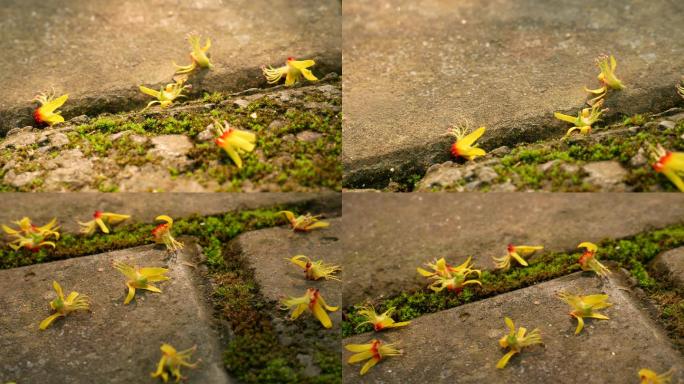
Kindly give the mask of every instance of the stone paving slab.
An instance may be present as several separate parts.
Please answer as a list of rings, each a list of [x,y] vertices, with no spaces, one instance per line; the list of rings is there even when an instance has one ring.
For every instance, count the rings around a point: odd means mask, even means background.
[[[441,256],[452,262],[463,261],[471,254],[476,268],[493,269],[492,257],[505,256],[507,243],[543,245],[547,251],[570,251],[583,241],[597,242],[606,238],[620,238],[648,230],[682,222],[684,217],[684,197],[678,194],[626,194],[622,193],[586,194],[467,193],[405,194],[350,193],[343,196],[345,260],[344,305],[356,304],[370,298],[375,298],[426,286],[426,280],[416,273],[416,267]]]
[[[224,369],[217,334],[213,329],[211,309],[205,298],[206,282],[185,262],[196,263],[199,259],[199,247],[193,243],[191,238],[185,238],[186,248],[172,261],[165,261],[168,252],[161,246],[144,246],[91,256],[0,271],[0,306],[3,310],[0,319],[0,347],[3,357],[0,363],[0,382],[13,381],[20,383],[114,383],[153,382],[149,376],[155,369],[161,355],[159,349],[163,341],[183,350],[196,344],[199,348],[192,358],[202,358],[200,367],[194,370],[186,369],[182,372],[193,383],[229,383]],[[127,306],[122,305],[127,292],[124,276],[110,266],[113,260],[147,266],[168,266],[170,281],[159,283],[162,294],[136,292],[136,298]],[[57,320],[45,331],[38,330],[38,323],[51,313],[48,304],[55,296],[52,286],[52,280],[58,280],[67,295],[72,289],[91,297],[91,313],[75,313]]]
[[[340,281],[329,280],[313,281],[305,279],[302,271],[285,259],[300,254],[306,255],[313,260],[322,260],[327,263],[341,265],[343,270],[337,277],[344,279],[343,250],[341,243],[342,233],[342,220],[338,218],[326,219],[330,224],[330,228],[312,231],[308,233],[296,233],[286,227],[277,227],[247,232],[232,240],[229,245],[234,253],[239,253],[249,259],[262,294],[269,300],[278,301],[287,296],[302,296],[307,288],[319,288],[328,305],[341,306],[342,296],[342,285]],[[341,319],[341,311],[329,313],[334,324],[338,324]]]
[[[136,89],[139,84],[159,86],[170,81],[174,71],[172,60],[183,65],[188,63],[190,49],[185,37],[192,30],[212,38],[211,57],[216,69],[192,79],[193,92],[226,90],[237,91],[267,84],[259,68],[262,64],[282,65],[288,56],[316,59],[314,73],[321,76],[333,71],[341,73],[341,6],[339,1],[245,0],[197,0],[171,3],[161,0],[141,2],[137,1],[74,0],[50,3],[33,0],[9,0],[0,10],[0,50],[14,53],[0,58],[3,71],[3,91],[0,100],[0,133],[32,123],[30,99],[38,92],[53,87],[59,92],[69,92],[70,98],[62,109],[66,117],[136,108],[150,100]]]
[[[684,379],[684,361],[666,337],[631,296],[619,279],[602,280],[590,274],[576,273],[558,279],[463,306],[418,318],[405,328],[380,334],[380,338],[388,342],[400,341],[405,355],[384,360],[361,378],[358,373],[360,365],[344,365],[343,382],[348,383],[435,383],[610,383],[621,384],[638,382],[637,370],[647,367],[658,372],[663,372],[671,368],[676,369],[673,383]],[[577,322],[568,315],[569,306],[555,296],[560,290],[578,294],[607,293],[614,306],[601,311],[611,319],[604,321],[589,319],[579,336],[573,335]],[[530,330],[539,327],[545,345],[532,347],[513,357],[503,370],[496,370],[495,365],[504,354],[497,340],[508,332],[503,320],[504,316],[512,317],[517,327],[524,326]],[[368,333],[345,339],[344,344],[365,342],[379,335]],[[351,353],[345,352],[345,361]]]
[[[661,275],[665,276],[678,286],[684,289],[684,247],[679,247],[681,248],[672,249],[658,255],[651,263],[654,270]]]
[[[486,125],[488,130],[480,143],[487,149],[562,135],[569,127],[553,118],[553,112],[575,113],[587,99],[582,86],[596,86],[598,70],[593,59],[603,53],[613,53],[618,61],[617,73],[628,88],[609,95],[606,105],[612,110],[605,116],[660,111],[682,103],[674,88],[683,73],[684,29],[676,27],[684,15],[684,4],[680,2],[639,0],[594,2],[587,0],[569,2],[560,0],[420,1],[373,1],[351,0],[343,3],[344,101],[345,115],[343,160],[345,165],[345,186],[358,188],[383,187],[393,175],[421,174],[431,163],[447,161],[452,138],[444,135],[450,125],[461,119],[469,119],[473,125]]]
[[[131,215],[130,222],[152,222],[157,215],[166,214],[174,218],[180,218],[195,215],[214,215],[234,211],[272,207],[276,205],[295,204],[308,205],[312,210],[326,212],[338,212],[341,208],[341,195],[337,193],[256,193],[252,194],[218,193],[165,193],[161,194],[143,193],[122,193],[114,194],[92,193],[4,193],[0,208],[0,223],[8,223],[29,216],[36,223],[49,222],[53,217],[57,217],[63,231],[78,232],[79,228],[77,220],[85,221],[91,220],[94,210],[100,210]]]

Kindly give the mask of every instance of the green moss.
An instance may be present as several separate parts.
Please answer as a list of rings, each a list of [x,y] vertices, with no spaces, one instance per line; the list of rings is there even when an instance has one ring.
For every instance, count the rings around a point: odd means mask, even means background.
[[[467,287],[459,296],[445,290],[437,294],[427,289],[411,292],[406,292],[384,299],[375,305],[377,311],[384,311],[391,307],[395,307],[395,320],[406,321],[425,314],[437,312],[464,304],[566,275],[579,270],[578,259],[581,253],[562,253],[544,253],[532,259],[527,268],[514,268],[506,272],[483,272],[481,277],[482,287],[473,288]],[[675,225],[667,228],[642,233],[625,239],[603,241],[599,245],[598,257],[603,261],[610,260],[618,266],[629,270],[641,288],[653,291],[659,284],[648,272],[645,265],[661,252],[684,245],[684,225]],[[357,307],[364,304],[360,302],[358,305],[345,308],[342,327],[343,337],[371,330],[369,326],[358,326],[364,320],[357,312]],[[684,322],[676,326],[684,330]]]

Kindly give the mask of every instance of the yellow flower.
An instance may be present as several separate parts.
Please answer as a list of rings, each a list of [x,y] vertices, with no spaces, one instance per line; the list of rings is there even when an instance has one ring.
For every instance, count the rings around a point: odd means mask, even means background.
[[[328,306],[318,289],[308,288],[305,294],[300,297],[291,297],[283,300],[283,309],[294,308],[290,316],[292,320],[297,319],[302,313],[308,309],[320,322],[324,327],[328,329],[332,327],[332,322],[326,311],[329,311],[333,312],[338,310],[338,307]]]
[[[649,369],[643,368],[638,373],[640,380],[640,384],[666,384],[671,382],[672,375],[674,372],[673,368],[664,373],[660,375],[653,371]]]
[[[612,306],[612,303],[607,303],[608,295],[602,294],[583,296],[572,295],[564,292],[559,293],[559,298],[569,304],[573,309],[570,313],[570,315],[576,318],[578,322],[575,332],[576,335],[580,333],[584,326],[584,318],[593,318],[605,320],[610,319],[606,316],[594,311],[606,308]]]
[[[93,220],[86,222],[77,222],[81,227],[80,232],[87,235],[92,235],[96,230],[99,227],[102,232],[108,234],[110,231],[107,224],[114,225],[123,221],[131,217],[127,215],[105,212],[97,210],[93,215]]]
[[[184,246],[183,243],[178,241],[172,236],[171,231],[173,224],[173,219],[166,215],[161,215],[157,217],[156,216],[155,221],[164,221],[164,223],[158,225],[152,230],[152,234],[156,244],[164,244],[169,251],[177,251],[183,249]]]
[[[291,86],[300,81],[302,76],[310,81],[317,81],[317,79],[308,68],[316,64],[314,60],[308,60],[298,61],[291,57],[287,59],[286,65],[276,68],[270,66],[267,68],[262,66],[262,71],[266,78],[268,83],[271,84],[277,83],[283,76],[286,76],[285,83],[286,86]]]
[[[466,123],[461,126],[455,126],[450,130],[450,134],[456,137],[456,142],[453,143],[451,147],[451,153],[455,158],[462,157],[468,160],[472,160],[478,157],[483,156],[487,153],[482,149],[477,147],[477,145],[472,145],[485,133],[485,127],[483,126],[474,131],[469,133],[469,129]]]
[[[623,84],[616,76],[614,72],[617,66],[616,61],[613,55],[608,56],[602,55],[595,60],[601,71],[597,77],[600,82],[604,84],[602,87],[595,89],[589,89],[585,87],[585,91],[586,91],[596,96],[588,101],[588,105],[592,105],[598,101],[601,101],[607,93],[608,89],[614,89],[619,90],[625,88]]]
[[[192,62],[191,64],[184,66],[179,66],[174,62],[173,64],[176,68],[176,74],[186,74],[191,72],[198,68],[213,68],[213,64],[211,63],[207,54],[208,49],[211,47],[211,42],[210,38],[206,38],[206,43],[203,48],[200,44],[201,36],[194,33],[190,33],[187,38],[192,48],[190,55]]]
[[[187,96],[182,94],[183,91],[191,89],[191,85],[184,85],[186,78],[180,78],[174,83],[170,83],[163,87],[158,91],[146,87],[142,85],[138,86],[141,92],[157,99],[148,103],[146,107],[140,112],[143,112],[153,105],[160,104],[161,108],[168,108],[176,99]]]
[[[598,248],[595,244],[588,242],[584,242],[580,244],[579,243],[578,248],[585,248],[585,250],[581,256],[578,261],[580,265],[582,270],[587,271],[593,271],[601,276],[606,276],[610,274],[610,270],[598,261],[596,257],[596,253]]]
[[[15,252],[21,248],[25,248],[31,251],[35,252],[39,251],[42,246],[49,246],[55,249],[55,243],[50,241],[45,241],[52,236],[55,240],[59,240],[60,234],[56,231],[60,228],[56,224],[56,219],[54,218],[47,224],[41,227],[35,226],[27,216],[16,222],[20,229],[14,229],[2,224],[3,231],[9,235],[16,238],[8,244]]]
[[[54,92],[50,94],[42,93],[36,96],[32,101],[36,101],[41,105],[33,112],[34,120],[39,124],[47,124],[51,126],[58,123],[64,122],[64,118],[61,116],[61,112],[56,110],[63,105],[68,100],[68,93],[57,98],[55,98]]]
[[[70,292],[68,296],[65,299],[61,286],[55,281],[53,281],[53,287],[56,292],[58,297],[50,302],[50,307],[56,312],[42,321],[39,326],[40,330],[44,330],[51,325],[52,322],[59,317],[64,317],[73,311],[82,310],[89,310],[90,308],[89,298],[87,296],[74,291]]]
[[[439,292],[446,288],[450,291],[459,293],[465,285],[472,284],[477,284],[482,286],[481,282],[475,279],[468,280],[468,275],[476,274],[478,279],[481,275],[481,270],[472,269],[470,264],[472,257],[469,257],[464,263],[456,267],[452,267],[445,262],[444,258],[439,259],[433,264],[427,262],[427,265],[433,268],[434,272],[427,271],[421,268],[417,268],[418,273],[430,279],[434,280],[428,287],[435,292]]]
[[[366,319],[366,320],[358,325],[357,328],[365,324],[372,324],[376,333],[387,328],[395,328],[409,325],[411,321],[400,322],[396,322],[391,318],[391,314],[394,312],[395,308],[391,307],[386,311],[378,316],[373,306],[362,306],[357,313]]]
[[[244,153],[251,152],[255,149],[256,135],[250,132],[233,128],[225,121],[223,126],[220,122],[215,122],[214,125],[217,133],[219,137],[215,139],[215,143],[227,153],[239,169],[242,168],[243,163],[240,154]]]
[[[285,258],[305,271],[305,278],[309,280],[318,280],[322,278],[328,280],[341,280],[334,275],[342,269],[337,265],[327,264],[322,261],[323,260],[313,261],[305,255],[296,255],[289,259]]]
[[[667,151],[661,146],[659,144],[657,148],[651,148],[651,156],[657,159],[653,167],[655,171],[664,175],[682,192],[684,192],[684,181],[682,181],[681,177],[684,173],[684,152],[673,152]]]
[[[177,351],[175,348],[168,344],[164,343],[161,347],[162,355],[155,372],[150,374],[152,378],[161,377],[164,383],[168,382],[170,372],[175,378],[178,383],[181,379],[185,379],[181,374],[180,369],[183,367],[196,368],[201,359],[193,363],[189,362],[191,355],[197,350],[196,346],[182,351]]]
[[[587,135],[591,132],[593,124],[600,119],[601,114],[608,109],[600,109],[604,102],[601,100],[593,105],[591,108],[584,108],[579,112],[577,117],[567,115],[557,112],[553,113],[555,118],[564,121],[574,124],[574,126],[567,131],[564,137],[568,137],[575,132],[582,134]]]
[[[524,266],[528,266],[527,261],[523,257],[531,255],[538,250],[542,250],[544,246],[531,246],[521,245],[517,246],[510,243],[507,248],[507,255],[499,258],[493,257],[495,264],[496,269],[501,269],[506,271],[510,268],[512,259],[516,260],[520,264]]]
[[[302,215],[295,217],[294,213],[290,211],[280,211],[279,213],[284,214],[290,223],[293,230],[295,231],[308,232],[314,229],[321,228],[327,228],[330,224],[327,222],[318,220],[320,216],[313,216],[308,213],[304,215]]]
[[[129,279],[126,283],[128,290],[128,294],[124,302],[125,305],[129,303],[135,295],[136,288],[146,290],[157,293],[161,293],[162,291],[151,283],[169,280],[169,277],[165,276],[165,275],[169,270],[165,268],[151,267],[140,268],[136,266],[134,267],[122,262],[114,262],[112,265]]]
[[[527,329],[521,326],[516,333],[514,322],[510,318],[505,317],[505,322],[510,331],[508,335],[503,336],[499,341],[500,346],[503,348],[510,348],[510,351],[505,354],[498,362],[496,366],[497,369],[503,369],[514,354],[521,352],[522,348],[537,344],[541,344],[542,342],[541,336],[539,330],[535,329],[526,336]]]
[[[370,368],[374,366],[384,358],[390,356],[398,356],[402,354],[402,352],[394,347],[398,344],[396,343],[389,343],[385,344],[379,340],[373,338],[368,344],[351,344],[345,345],[345,349],[355,353],[346,361],[350,364],[357,363],[366,360],[368,360],[362,367],[360,371],[361,376],[367,373]]]

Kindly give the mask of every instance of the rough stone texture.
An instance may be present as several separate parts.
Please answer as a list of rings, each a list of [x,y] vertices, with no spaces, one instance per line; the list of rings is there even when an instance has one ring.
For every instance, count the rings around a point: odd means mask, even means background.
[[[198,348],[192,359],[202,358],[199,369],[184,369],[183,373],[193,382],[214,383],[228,383],[217,335],[213,329],[211,308],[206,301],[205,283],[191,266],[183,264],[198,262],[199,247],[186,238],[186,249],[178,255],[174,261],[165,261],[168,255],[163,246],[145,246],[91,256],[0,271],[0,303],[6,315],[0,318],[2,361],[0,365],[0,382],[13,381],[24,383],[125,383],[148,381],[150,372],[154,372],[161,355],[159,348],[164,341],[182,350],[197,344]],[[126,294],[125,277],[110,266],[114,260],[145,266],[162,266],[170,268],[169,281],[156,284],[164,292],[160,294],[136,292],[136,298],[128,305],[122,305]],[[51,313],[48,304],[55,296],[52,286],[52,280],[58,280],[67,295],[72,289],[91,297],[91,313],[75,313],[57,320],[45,332],[38,329],[39,322]]]
[[[138,85],[145,84],[154,89],[170,81],[175,69],[171,63],[188,64],[190,48],[185,35],[193,30],[212,38],[211,54],[215,69],[191,78],[194,93],[200,94],[204,91],[238,90],[267,85],[259,67],[267,64],[282,65],[288,56],[316,59],[314,72],[321,76],[332,71],[341,73],[341,7],[339,1],[294,1],[290,0],[250,1],[199,0],[177,3],[155,0],[143,3],[131,0],[113,2],[105,1],[72,0],[58,3],[47,3],[35,0],[10,0],[0,11],[0,50],[14,53],[0,58],[0,63],[4,70],[3,92],[0,101],[0,133],[5,133],[11,128],[32,123],[31,113],[33,106],[28,101],[38,92],[53,87],[57,91],[71,94],[63,109],[65,117],[135,108],[148,102],[150,98],[138,92]]]
[[[172,158],[184,156],[193,148],[193,144],[187,136],[183,135],[162,135],[160,136],[156,136],[151,139],[154,149],[150,153],[166,158]]]
[[[95,209],[132,215],[130,222],[151,222],[159,214],[167,214],[174,218],[180,218],[195,215],[214,215],[234,211],[271,207],[275,205],[292,204],[301,205],[315,212],[335,213],[341,211],[341,195],[336,193],[274,193],[252,194],[210,193],[206,194],[188,193],[166,193],[162,194],[136,193],[105,194],[94,193],[4,193],[0,211],[0,223],[9,223],[28,215],[36,223],[48,222],[54,217],[58,218],[62,231],[76,233],[79,229],[77,220],[84,221],[90,220]]]
[[[647,367],[661,373],[673,367],[676,371],[673,383],[684,378],[682,356],[672,346],[669,340],[647,316],[618,279],[602,280],[589,274],[576,273],[565,277],[463,306],[418,318],[405,328],[380,334],[364,334],[345,339],[343,343],[364,343],[377,336],[388,342],[400,341],[405,355],[384,360],[361,379],[358,373],[359,365],[344,365],[343,382],[348,383],[374,382],[379,383],[454,383],[595,383],[618,384],[638,382],[637,370]],[[576,321],[568,315],[569,306],[555,296],[560,290],[576,294],[606,293],[614,305],[600,312],[611,318],[607,321],[588,319],[581,334],[574,336]],[[532,329],[539,327],[545,346],[534,346],[513,357],[504,369],[498,371],[494,366],[504,354],[497,340],[508,332],[503,320],[504,316],[512,317],[516,325]],[[345,360],[351,354],[345,352]]]
[[[684,248],[676,248],[663,253],[657,256],[652,262],[652,266],[655,271],[660,274],[666,276],[681,288],[684,288]]]
[[[628,175],[628,171],[623,168],[618,161],[603,161],[599,162],[588,163],[582,167],[584,171],[588,173],[588,177],[584,180],[588,183],[599,186],[605,191],[625,192],[624,191],[626,187],[623,182]]]
[[[582,241],[597,242],[605,238],[619,238],[635,234],[646,230],[682,222],[684,217],[684,196],[677,194],[632,194],[616,193],[594,194],[534,194],[516,193],[462,194],[390,194],[356,193],[343,195],[345,260],[344,305],[356,304],[365,300],[425,286],[427,281],[416,273],[416,267],[435,258],[444,257],[455,263],[471,255],[477,268],[493,269],[492,257],[505,255],[507,243],[544,245],[547,251],[564,251],[573,249]]]
[[[278,301],[284,296],[301,296],[309,288],[319,288],[329,305],[337,306],[341,304],[342,294],[342,285],[341,281],[327,280],[312,281],[304,279],[304,273],[290,262],[284,259],[297,255],[302,254],[314,260],[322,260],[327,263],[343,265],[343,249],[341,243],[341,229],[342,219],[328,219],[331,224],[329,228],[305,233],[296,233],[286,227],[279,227],[247,232],[232,240],[230,246],[233,252],[239,253],[248,259],[255,271],[256,280],[260,285],[261,292],[267,299]],[[338,322],[340,318],[340,311],[330,314],[334,322]],[[338,277],[343,278],[341,272]]]
[[[597,87],[595,57],[604,53],[614,53],[618,62],[617,73],[627,86],[626,90],[610,93],[606,104],[611,110],[607,117],[668,109],[682,101],[673,88],[682,73],[681,58],[684,46],[684,29],[676,27],[684,15],[684,3],[670,1],[614,0],[598,3],[588,0],[575,1],[505,0],[470,1],[371,1],[350,0],[343,3],[345,118],[343,160],[345,167],[345,186],[363,188],[385,186],[392,175],[422,173],[430,164],[447,160],[452,137],[444,135],[449,126],[462,118],[489,129],[480,142],[487,149],[564,134],[568,125],[552,118],[554,110],[574,114],[587,99],[582,86]]]

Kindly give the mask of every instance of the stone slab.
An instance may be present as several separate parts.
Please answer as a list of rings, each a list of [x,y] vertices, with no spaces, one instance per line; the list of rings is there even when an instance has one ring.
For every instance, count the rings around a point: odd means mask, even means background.
[[[388,342],[400,341],[405,355],[384,360],[361,378],[358,373],[360,366],[344,364],[343,383],[454,383],[593,383],[618,384],[638,382],[638,369],[649,368],[659,373],[675,367],[674,383],[684,380],[684,361],[681,354],[674,349],[669,340],[652,321],[633,298],[619,279],[602,281],[591,274],[577,273],[558,279],[477,302],[418,318],[407,327],[380,334],[380,338]],[[584,330],[575,337],[576,320],[568,316],[569,306],[555,296],[560,290],[578,294],[606,293],[614,305],[600,312],[611,318],[606,321],[590,319],[586,321]],[[540,328],[544,345],[532,347],[513,357],[504,369],[499,370],[494,367],[504,353],[497,340],[508,332],[503,320],[505,315],[512,318],[517,326],[525,326],[529,330]],[[345,339],[343,343],[364,343],[379,334],[366,333]],[[351,353],[345,352],[345,361]]]
[[[150,100],[136,89],[141,84],[155,87],[170,82],[174,71],[172,60],[184,65],[188,63],[190,49],[185,37],[192,30],[212,38],[211,57],[216,69],[192,79],[194,93],[221,91],[239,91],[266,84],[259,66],[283,64],[288,56],[316,59],[315,73],[321,77],[330,71],[341,73],[341,6],[339,1],[247,0],[196,0],[170,3],[162,0],[140,1],[73,0],[47,3],[36,0],[9,0],[0,10],[0,50],[14,53],[0,58],[0,64],[3,68],[3,91],[0,100],[0,134],[12,128],[32,124],[30,99],[38,92],[53,87],[59,92],[70,93],[70,99],[62,109],[66,118],[106,111],[113,112],[136,108]]]
[[[673,249],[658,255],[651,263],[652,268],[658,273],[665,276],[681,288],[684,288],[684,247]]]
[[[426,280],[415,272],[417,267],[435,258],[444,257],[453,262],[462,261],[472,254],[474,263],[478,268],[493,269],[492,257],[505,256],[507,243],[544,245],[547,251],[570,251],[583,241],[597,242],[606,238],[618,238],[684,221],[684,196],[677,194],[632,194],[616,193],[594,194],[568,193],[554,194],[500,193],[479,194],[475,193],[424,193],[402,194],[352,193],[343,195],[343,223],[345,255],[345,277],[343,294],[345,306],[407,290],[416,289],[426,286]]]
[[[234,211],[272,207],[276,205],[294,204],[308,206],[313,210],[325,212],[339,212],[341,208],[341,194],[337,193],[167,193],[160,194],[146,193],[119,193],[115,194],[93,193],[4,193],[0,206],[0,223],[9,223],[28,215],[34,222],[39,224],[57,217],[63,231],[70,232],[78,232],[79,228],[76,220],[85,221],[91,220],[94,210],[100,210],[131,215],[130,222],[152,222],[157,215],[166,214],[174,218],[180,218],[195,215],[214,215]]]
[[[312,231],[307,233],[295,232],[286,227],[276,227],[243,233],[231,241],[230,246],[232,251],[240,254],[248,259],[255,273],[255,277],[260,286],[261,293],[269,300],[278,301],[287,296],[302,296],[307,288],[318,288],[329,305],[338,306],[342,303],[342,285],[340,281],[329,280],[313,281],[304,279],[303,271],[285,259],[300,254],[306,255],[313,260],[323,260],[324,262],[343,266],[343,249],[341,244],[342,234],[342,220],[338,218],[324,219],[332,224],[326,229]],[[336,326],[341,319],[341,310],[330,314],[331,318]],[[344,270],[336,276],[344,280]]]
[[[115,383],[152,382],[148,375],[155,370],[161,354],[159,349],[162,343],[169,343],[179,349],[186,349],[196,344],[199,348],[192,358],[202,358],[199,369],[184,369],[183,373],[191,382],[214,383],[229,383],[228,378],[223,367],[222,354],[214,328],[212,310],[206,299],[206,283],[193,269],[182,262],[196,263],[199,259],[199,247],[189,238],[184,240],[187,246],[174,260],[166,261],[167,253],[164,247],[150,245],[85,257],[0,271],[0,302],[3,312],[0,322],[0,348],[3,357],[0,363],[0,382],[15,381],[19,383]],[[113,260],[144,266],[168,266],[171,280],[157,284],[164,293],[158,294],[136,292],[136,298],[128,305],[122,305],[126,294],[125,277],[110,266]],[[56,296],[51,285],[56,279],[67,293],[74,290],[91,297],[91,313],[75,313],[57,320],[45,331],[38,330],[38,323],[51,313],[48,303]]]
[[[486,0],[373,1],[351,0],[343,3],[344,100],[343,159],[345,166],[345,186],[359,188],[382,187],[395,175],[421,174],[432,163],[440,163],[448,159],[452,138],[445,135],[449,126],[462,119],[489,129],[479,142],[487,149],[555,136],[560,137],[569,127],[553,118],[553,112],[577,113],[587,98],[582,86],[595,87],[598,71],[593,59],[601,54],[613,53],[618,61],[617,73],[628,88],[609,95],[606,105],[611,110],[607,117],[645,112],[658,112],[682,103],[674,88],[683,73],[684,29],[675,27],[684,16],[684,3],[661,0],[611,0],[599,3],[587,0],[569,2],[561,0]]]

